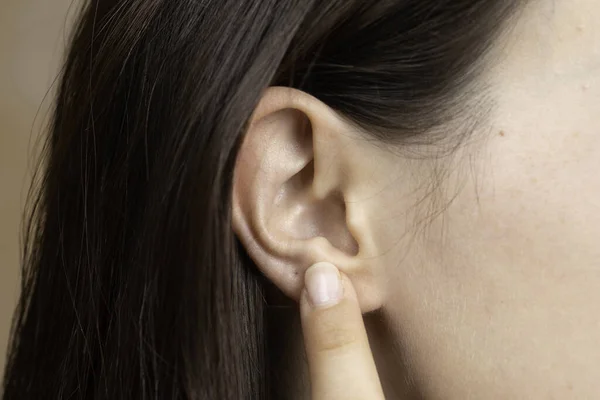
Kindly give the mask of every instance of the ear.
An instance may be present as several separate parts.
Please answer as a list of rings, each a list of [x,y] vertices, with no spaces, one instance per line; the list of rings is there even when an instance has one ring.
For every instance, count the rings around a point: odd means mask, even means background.
[[[371,311],[381,306],[382,296],[374,266],[366,256],[374,251],[365,210],[361,210],[360,203],[348,202],[350,192],[358,186],[350,173],[352,153],[349,149],[353,128],[329,107],[317,99],[299,90],[272,86],[264,94],[252,117],[236,161],[232,201],[234,230],[250,256],[265,275],[288,296],[297,300],[303,287],[304,272],[312,264],[321,261],[329,261],[350,277],[356,289],[363,312]]]

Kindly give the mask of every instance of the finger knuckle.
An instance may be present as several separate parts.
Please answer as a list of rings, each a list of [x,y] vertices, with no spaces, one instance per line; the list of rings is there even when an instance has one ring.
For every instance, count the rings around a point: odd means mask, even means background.
[[[325,328],[318,347],[318,352],[332,352],[346,350],[358,346],[360,342],[360,336],[350,330],[342,327],[331,326],[326,328]]]

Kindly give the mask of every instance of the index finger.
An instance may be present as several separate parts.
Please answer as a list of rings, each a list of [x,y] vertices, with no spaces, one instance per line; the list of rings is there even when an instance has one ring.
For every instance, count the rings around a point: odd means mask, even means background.
[[[321,262],[312,266],[306,271],[305,280],[306,287],[301,298],[300,305],[306,352],[309,364],[312,396],[312,400],[384,400],[383,393],[369,344],[361,312],[354,289],[349,279],[344,275],[331,263]]]

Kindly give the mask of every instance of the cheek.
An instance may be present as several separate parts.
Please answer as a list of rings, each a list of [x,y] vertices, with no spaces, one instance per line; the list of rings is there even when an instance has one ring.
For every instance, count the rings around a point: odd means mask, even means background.
[[[566,139],[556,140],[560,148],[549,148],[524,150],[522,145],[518,150],[509,144],[497,146],[502,153],[494,155],[488,179],[478,187],[477,199],[465,192],[462,204],[457,204],[455,218],[459,227],[466,227],[462,237],[468,236],[478,249],[485,249],[487,253],[501,259],[507,264],[528,265],[525,270],[544,271],[557,277],[579,270],[588,270],[598,266],[600,251],[597,241],[600,236],[600,174],[600,158],[593,151],[585,156],[575,143],[578,138]]]
[[[388,310],[414,364],[430,381],[432,393],[443,393],[449,382],[466,387],[485,398],[536,398],[550,390],[560,393],[568,381],[583,389],[596,383],[593,373],[600,367],[600,348],[596,345],[600,332],[600,245],[600,173],[600,143],[591,131],[554,130],[549,125],[543,134],[505,129],[504,136],[497,134],[478,154],[479,164],[463,170],[455,180],[457,187],[448,189],[449,194],[460,192],[445,213],[432,222],[425,233],[395,255],[402,264],[390,262],[390,297]],[[455,365],[461,365],[462,376],[456,377]],[[542,142],[533,140],[545,135]]]
[[[551,16],[565,19],[566,24],[556,20],[550,30],[546,19],[526,19],[509,60],[498,65],[489,78],[498,107],[492,118],[496,127],[487,143],[462,160],[471,160],[450,180],[449,195],[460,192],[450,206],[422,232],[388,255],[389,299],[386,308],[418,376],[427,384],[426,394],[433,398],[591,398],[590,393],[600,393],[597,371],[600,367],[600,245],[600,52],[600,29],[596,29],[598,2],[591,0],[543,2],[552,9]],[[531,35],[531,26],[539,27],[539,35]],[[533,15],[541,14],[534,6]]]
[[[475,240],[498,245],[497,254],[506,256],[506,261],[520,265],[526,263],[535,270],[539,269],[557,277],[583,270],[597,271],[599,267],[600,246],[596,244],[600,234],[600,121],[600,86],[586,93],[578,89],[577,82],[568,82],[530,86],[504,93],[497,120],[504,121],[496,131],[500,133],[492,138],[483,152],[485,156],[478,167],[484,172],[478,178],[478,209],[471,214],[471,223],[476,225],[473,230],[479,233]],[[473,194],[465,190],[461,217],[473,201]]]

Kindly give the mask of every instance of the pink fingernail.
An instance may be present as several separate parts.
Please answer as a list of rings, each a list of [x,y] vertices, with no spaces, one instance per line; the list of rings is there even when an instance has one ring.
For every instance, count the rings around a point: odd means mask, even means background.
[[[320,262],[313,265],[306,271],[305,278],[305,285],[310,301],[315,308],[322,308],[338,304],[342,297],[342,286],[339,271],[334,265],[328,262]]]

